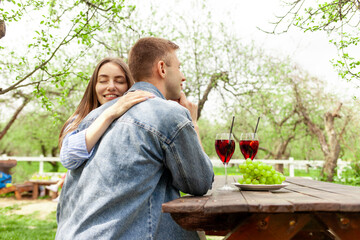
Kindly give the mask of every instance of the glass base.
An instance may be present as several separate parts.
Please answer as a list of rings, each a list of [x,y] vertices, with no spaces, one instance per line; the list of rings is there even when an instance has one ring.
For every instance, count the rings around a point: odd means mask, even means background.
[[[222,186],[223,187],[217,189],[217,190],[222,191],[229,191],[236,190],[236,188],[234,188],[229,185],[226,185]]]

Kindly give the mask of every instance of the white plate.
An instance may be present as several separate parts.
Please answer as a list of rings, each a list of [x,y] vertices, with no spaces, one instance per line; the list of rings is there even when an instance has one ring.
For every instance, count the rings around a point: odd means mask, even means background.
[[[288,183],[276,184],[269,185],[259,184],[247,184],[234,183],[232,184],[242,190],[256,190],[261,191],[276,190],[280,189],[289,185]]]

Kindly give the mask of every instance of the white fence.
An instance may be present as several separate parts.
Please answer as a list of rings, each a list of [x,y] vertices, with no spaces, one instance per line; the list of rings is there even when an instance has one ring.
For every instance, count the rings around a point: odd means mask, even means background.
[[[323,167],[325,161],[321,160],[293,160],[295,159],[291,157],[287,160],[283,160],[263,159],[257,159],[253,161],[261,161],[263,162],[274,166],[276,164],[283,164],[284,168],[288,168],[289,170],[289,176],[294,178],[295,174],[295,169],[307,170],[312,168]],[[338,171],[337,172],[338,176],[339,176],[345,167],[350,165],[350,162],[343,161],[340,159],[338,159],[337,164]],[[242,163],[246,160],[238,159],[231,159],[229,163],[229,165],[233,164],[237,165]],[[215,159],[211,159],[213,166],[223,166],[223,164],[219,159],[213,158]]]
[[[7,160],[15,160],[19,162],[21,161],[34,162],[39,162],[39,173],[43,173],[44,171],[44,162],[51,162],[55,161],[60,162],[60,159],[57,157],[45,157],[41,156],[37,157],[23,157],[11,156],[3,155],[1,156],[0,157],[0,161]]]
[[[291,177],[295,176],[295,168],[305,170],[311,168],[322,167],[325,161],[321,160],[295,160],[291,157],[287,160],[281,160],[261,159],[253,160],[256,161],[261,161],[271,165],[280,164],[284,164],[284,168],[289,168],[289,176]],[[0,161],[5,160],[10,160],[22,161],[39,162],[39,173],[44,173],[44,162],[55,161],[60,161],[58,157],[21,157],[1,155],[0,157]],[[338,170],[337,172],[339,176],[343,169],[351,163],[338,159],[337,164]],[[218,159],[214,158],[210,160],[214,166],[223,166],[222,162]],[[241,159],[232,159],[229,164],[240,164],[245,161]]]

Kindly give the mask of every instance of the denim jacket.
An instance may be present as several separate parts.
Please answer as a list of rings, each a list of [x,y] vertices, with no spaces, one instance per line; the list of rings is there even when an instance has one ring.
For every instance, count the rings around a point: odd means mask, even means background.
[[[60,197],[57,212],[58,229],[55,239],[135,239],[157,239],[161,240],[198,239],[196,232],[186,231],[174,222],[169,214],[161,211],[162,203],[170,201],[179,197],[179,190],[194,195],[204,195],[211,188],[214,175],[211,162],[202,149],[193,126],[189,111],[175,102],[166,100],[162,94],[151,83],[141,82],[133,85],[130,91],[141,90],[152,92],[156,97],[135,105],[122,116],[111,124],[100,140],[95,146],[93,155],[78,168],[68,172]],[[103,111],[118,100],[113,100],[92,111],[79,126],[80,131],[88,127]]]

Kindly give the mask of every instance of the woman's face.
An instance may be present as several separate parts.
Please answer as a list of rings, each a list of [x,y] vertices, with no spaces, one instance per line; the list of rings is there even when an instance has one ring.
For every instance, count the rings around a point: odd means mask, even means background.
[[[101,66],[99,70],[98,75],[96,86],[96,92],[97,98],[101,105],[123,95],[127,91],[129,87],[126,79],[125,74],[121,67],[115,63],[109,62]]]

